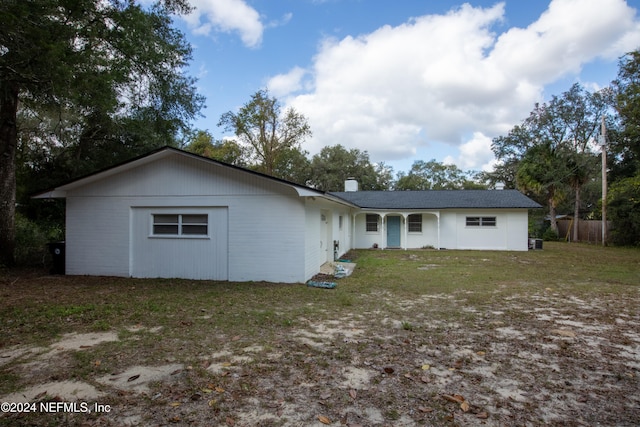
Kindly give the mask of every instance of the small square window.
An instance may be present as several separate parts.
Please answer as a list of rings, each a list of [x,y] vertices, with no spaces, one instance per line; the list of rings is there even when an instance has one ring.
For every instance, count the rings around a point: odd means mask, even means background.
[[[466,226],[480,226],[480,217],[466,217]]]
[[[411,232],[422,232],[422,214],[412,214],[408,216],[408,231]]]
[[[366,217],[366,231],[369,232],[377,232],[378,230],[378,221],[379,215],[375,214],[367,214]]]
[[[481,220],[481,225],[485,227],[495,227],[496,225],[496,217],[482,217]]]

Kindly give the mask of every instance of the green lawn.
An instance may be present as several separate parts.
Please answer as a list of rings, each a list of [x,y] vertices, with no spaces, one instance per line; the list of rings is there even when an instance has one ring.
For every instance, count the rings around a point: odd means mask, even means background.
[[[351,254],[358,266],[352,276],[338,281],[337,289],[329,290],[289,284],[200,282],[187,280],[145,280],[97,277],[54,277],[31,271],[4,271],[0,277],[2,341],[0,345],[0,397],[38,385],[70,380],[93,385],[114,409],[109,414],[0,414],[0,425],[120,425],[133,419],[141,425],[323,425],[328,420],[334,425],[542,425],[635,425],[640,424],[640,249],[545,242],[543,251],[515,252],[457,251],[357,251]],[[181,365],[181,372],[150,382],[145,392],[117,385],[99,379],[135,368],[171,365]],[[70,334],[114,333],[119,339],[65,351],[55,345]],[[40,400],[56,397],[49,390]]]

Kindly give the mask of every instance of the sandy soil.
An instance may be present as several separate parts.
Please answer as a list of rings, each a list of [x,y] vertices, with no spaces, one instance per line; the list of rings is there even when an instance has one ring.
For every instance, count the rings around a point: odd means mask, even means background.
[[[409,300],[397,300],[382,292],[368,298],[385,299],[394,310],[362,312],[323,322],[297,318],[297,327],[287,329],[271,343],[256,343],[242,337],[221,337],[220,346],[201,356],[198,362],[212,375],[203,379],[192,366],[163,361],[153,366],[135,366],[84,382],[67,379],[36,384],[17,393],[0,397],[0,401],[21,402],[49,399],[110,402],[114,408],[108,413],[67,415],[65,424],[86,426],[127,425],[321,426],[325,425],[386,426],[455,425],[459,426],[552,425],[611,425],[630,426],[640,424],[640,298],[625,301],[605,300],[585,301],[551,288],[538,293],[512,297],[481,309],[465,303],[474,294],[430,295]],[[114,332],[68,335],[47,347],[14,346],[0,350],[0,366],[11,364],[16,375],[27,376],[39,371],[42,378],[52,378],[64,355],[87,350],[103,343],[119,340]],[[431,314],[444,304],[458,308],[459,317],[442,320]],[[4,414],[0,422],[7,425],[21,421],[17,414]],[[405,313],[411,315],[411,325],[407,325]],[[141,327],[133,325],[129,331],[138,332]],[[161,337],[161,328],[151,331]]]

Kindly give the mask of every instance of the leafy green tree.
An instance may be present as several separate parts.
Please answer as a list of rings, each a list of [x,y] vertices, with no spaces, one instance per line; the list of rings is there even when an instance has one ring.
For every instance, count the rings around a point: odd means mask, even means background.
[[[27,0],[0,2],[0,134],[0,264],[12,265],[15,244],[15,211],[17,176],[28,177],[35,172],[65,169],[67,177],[77,175],[135,154],[143,147],[172,143],[202,107],[203,99],[196,94],[194,80],[182,72],[190,57],[191,48],[180,32],[172,28],[171,13],[186,13],[190,9],[185,0],[164,0],[147,9],[133,3],[116,0]]]
[[[640,246],[640,174],[630,177],[621,179],[612,184],[609,190],[607,203],[608,215],[613,224],[612,237],[614,244]]]
[[[391,171],[383,164],[375,165],[371,163],[367,152],[356,149],[347,149],[340,144],[325,147],[317,154],[313,156],[310,165],[311,176],[308,184],[323,191],[344,191],[344,181],[350,178],[357,179],[360,190],[384,190],[388,188]]]
[[[560,96],[553,96],[549,103],[535,105],[534,109],[522,123],[516,126],[505,136],[498,137],[493,140],[492,149],[497,159],[502,162],[501,174],[515,176],[517,188],[539,195],[547,205],[551,219],[551,228],[557,232],[557,225],[555,218],[558,203],[572,192],[574,199],[574,215],[579,219],[581,204],[581,188],[596,174],[594,166],[596,157],[591,151],[591,143],[596,139],[601,118],[607,111],[611,95],[609,89],[591,94],[576,84]],[[577,234],[577,221],[573,232]]]
[[[621,58],[617,78],[613,83],[615,94],[614,106],[618,114],[618,122],[608,121],[607,126],[608,155],[610,170],[609,177],[610,187],[608,193],[607,207],[608,217],[613,224],[612,237],[614,243],[622,245],[640,245],[640,108],[640,50],[635,50]]]
[[[608,139],[609,145],[608,149],[611,153],[611,176],[612,180],[635,176],[640,169],[640,49],[626,54],[620,61],[617,79],[613,83],[615,94],[615,108],[618,114],[619,121],[618,126],[612,126],[612,123],[608,123]]]
[[[565,196],[565,191],[566,187],[562,182],[558,180],[559,171],[566,171],[566,164],[560,152],[561,148],[549,143],[532,146],[526,153],[520,162],[516,177],[517,188],[525,192],[532,192],[539,196],[543,197],[547,204],[549,211],[551,229],[558,235],[558,229],[556,217],[558,204]]]
[[[237,113],[229,111],[222,115],[218,124],[226,131],[232,131],[238,139],[238,143],[245,146],[249,150],[252,167],[260,172],[276,176],[279,163],[283,162],[283,157],[291,156],[291,150],[300,150],[301,145],[311,134],[311,130],[305,116],[290,108],[283,112],[280,103],[275,97],[271,97],[267,90],[258,90],[251,98]]]
[[[185,150],[202,156],[207,157],[226,163],[242,167],[246,166],[247,156],[242,147],[232,140],[215,141],[212,135],[206,131],[200,130],[195,133],[186,146]]]
[[[291,148],[293,149],[284,150],[278,159],[278,161],[275,166],[274,176],[296,183],[304,185],[309,185],[309,181],[311,177],[310,162],[308,158],[308,152],[302,150],[297,148]]]
[[[470,177],[471,173],[463,171],[456,166],[437,162],[434,158],[427,162],[419,160],[414,162],[408,174],[402,172],[398,173],[398,178],[395,185],[395,190],[434,190],[483,188],[480,184],[474,183]]]

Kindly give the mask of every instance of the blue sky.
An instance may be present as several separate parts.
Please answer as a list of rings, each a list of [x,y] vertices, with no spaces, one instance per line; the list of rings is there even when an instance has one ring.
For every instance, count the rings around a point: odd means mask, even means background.
[[[195,122],[197,128],[209,131],[217,140],[228,136],[216,125],[223,112],[240,108],[259,89],[266,88],[286,106],[291,106],[308,118],[314,135],[302,145],[312,156],[325,146],[338,144],[367,151],[373,163],[383,161],[397,171],[407,171],[415,160],[431,160],[455,164],[463,170],[489,170],[495,160],[490,150],[491,139],[505,133],[529,114],[535,104],[567,90],[576,81],[593,91],[608,85],[616,76],[619,56],[640,47],[640,0],[510,0],[500,1],[472,0],[466,2],[453,0],[189,0],[196,9],[190,16],[176,18],[176,23],[195,48],[190,73],[198,78],[198,89],[207,99],[203,117]]]

